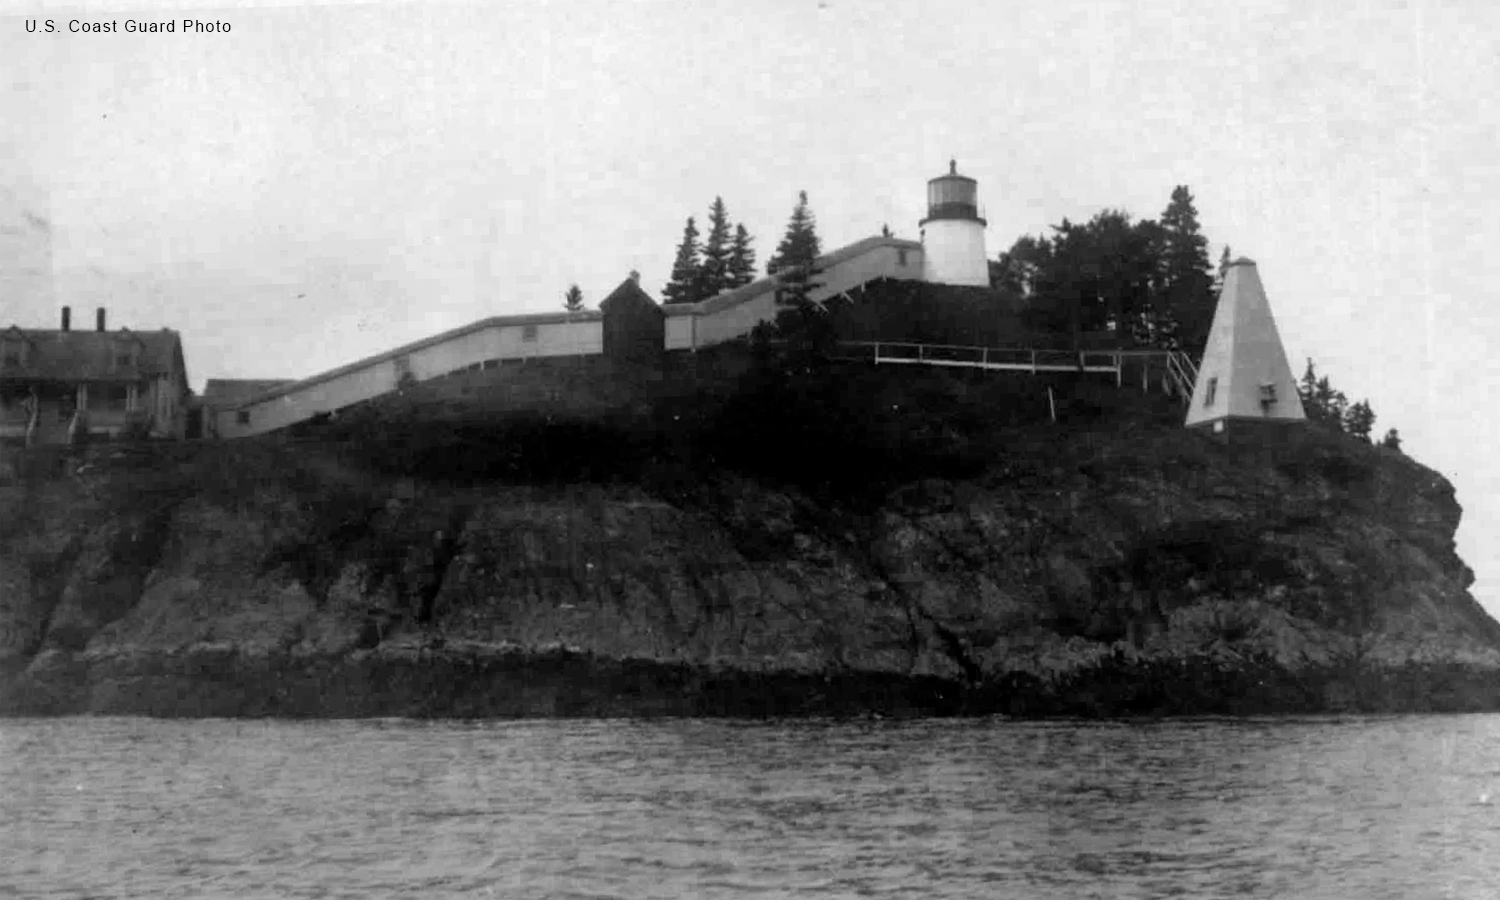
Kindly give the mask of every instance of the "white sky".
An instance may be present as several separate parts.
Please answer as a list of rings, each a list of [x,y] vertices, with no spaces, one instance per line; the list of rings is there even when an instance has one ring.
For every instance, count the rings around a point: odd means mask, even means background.
[[[904,4],[827,0],[331,5],[273,3],[219,8],[112,3],[81,7],[0,0],[0,324],[51,326],[65,302],[87,326],[97,305],[109,307],[111,325],[181,330],[192,377],[300,377],[491,314],[555,309],[575,280],[594,303],[635,268],[653,293],[664,283],[685,216],[702,216],[716,193],[756,237],[762,264],[777,241],[800,188],[808,190],[826,249],[878,232],[882,223],[914,238],[927,180],[952,158],[980,184],[992,257],[1021,235],[1113,206],[1156,217],[1177,183],[1191,186],[1215,259],[1223,242],[1257,261],[1297,376],[1308,355],[1353,399],[1369,397],[1382,431],[1397,426],[1410,453],[1453,479],[1466,509],[1459,550],[1481,578],[1475,594],[1500,613],[1500,432],[1490,414],[1500,387],[1500,318],[1494,311],[1500,219],[1499,6],[1486,2],[1237,2],[1106,0],[995,4],[933,0]],[[187,17],[229,22],[230,34],[124,33],[125,20]],[[67,34],[72,19],[119,22],[120,34]],[[62,33],[27,34],[25,19],[53,19]]]

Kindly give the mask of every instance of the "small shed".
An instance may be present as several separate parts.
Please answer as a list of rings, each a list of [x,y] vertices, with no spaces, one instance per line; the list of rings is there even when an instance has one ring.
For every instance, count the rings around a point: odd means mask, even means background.
[[[649,363],[660,359],[665,349],[665,316],[661,307],[640,287],[638,274],[633,274],[623,282],[598,305],[603,317],[602,347],[604,356],[611,361]]]

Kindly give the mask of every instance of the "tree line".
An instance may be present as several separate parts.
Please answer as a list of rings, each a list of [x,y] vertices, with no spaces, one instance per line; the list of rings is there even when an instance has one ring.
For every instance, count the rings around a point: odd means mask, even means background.
[[[1226,246],[1217,274],[1211,264],[1191,192],[1187,185],[1177,185],[1159,219],[1134,220],[1127,211],[1106,208],[1084,224],[1065,219],[1046,235],[1021,237],[992,264],[992,283],[1024,301],[1032,327],[1056,333],[1111,332],[1134,343],[1166,349],[1201,349],[1210,328],[1218,290],[1230,255]]]
[[[1335,430],[1367,442],[1371,441],[1376,416],[1367,399],[1350,404],[1346,395],[1332,386],[1327,376],[1318,377],[1313,359],[1308,359],[1306,369],[1297,387],[1306,416],[1314,424]],[[1399,451],[1402,443],[1397,429],[1391,427],[1379,442],[1380,446]]]
[[[668,283],[663,291],[663,303],[692,303],[714,296],[724,290],[741,286],[755,279],[755,256],[753,239],[743,224],[731,225],[726,206],[721,196],[715,198],[709,209],[707,235],[701,241],[695,218],[691,216],[687,218],[681,241],[678,246]]]
[[[688,216],[676,252],[669,279],[661,295],[664,303],[693,303],[752,282],[756,277],[756,255],[753,238],[743,224],[732,224],[723,198],[716,196],[709,209],[707,236],[701,240],[695,217]],[[816,219],[810,208],[806,191],[801,191],[789,220],[786,233],[767,265],[767,275],[782,274],[784,301],[794,304],[808,295],[817,286],[813,281],[813,264],[821,254],[821,243],[816,231]],[[584,308],[583,295],[577,284],[572,284],[564,295],[564,309],[574,313]]]

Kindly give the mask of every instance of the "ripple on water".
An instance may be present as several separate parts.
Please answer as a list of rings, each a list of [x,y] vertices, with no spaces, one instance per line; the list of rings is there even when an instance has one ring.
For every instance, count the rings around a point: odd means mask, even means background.
[[[1493,897],[1500,808],[1485,799],[1500,795],[1500,716],[1125,722],[1119,723],[721,721],[450,723],[389,720],[354,722],[168,721],[125,719],[9,720],[0,729],[0,893],[31,897],[869,897]]]

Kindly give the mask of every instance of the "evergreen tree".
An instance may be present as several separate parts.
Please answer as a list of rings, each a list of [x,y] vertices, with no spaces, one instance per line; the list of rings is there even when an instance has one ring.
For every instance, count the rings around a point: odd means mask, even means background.
[[[1371,434],[1375,419],[1375,415],[1369,405],[1367,400],[1362,400],[1351,405],[1345,413],[1343,420],[1343,430],[1348,434],[1368,442],[1371,438]]]
[[[1306,370],[1299,383],[1298,390],[1306,416],[1313,422],[1367,441],[1371,440],[1371,435],[1376,416],[1367,399],[1350,404],[1343,392],[1334,388],[1326,376],[1317,376],[1313,361],[1309,358]]]
[[[1144,306],[1136,325],[1137,343],[1162,349],[1176,350],[1181,348],[1181,328],[1175,312],[1170,303],[1167,287],[1167,267],[1164,261],[1165,233],[1160,223],[1154,220],[1144,220],[1136,225],[1141,256],[1140,269],[1147,282]]]
[[[1312,408],[1318,381],[1313,360],[1308,358],[1305,371],[1298,385],[1298,391],[1306,414],[1312,418]]]
[[[781,276],[782,302],[793,305],[810,302],[810,294],[818,285],[814,280],[816,274],[815,261],[821,254],[820,241],[816,233],[815,217],[809,208],[806,190],[801,192],[789,221],[786,233],[768,265],[768,274],[777,274]]]
[[[735,227],[727,264],[729,276],[728,283],[729,287],[738,287],[749,283],[755,279],[755,252],[752,246],[753,239],[742,223]]]
[[[700,299],[714,296],[730,285],[729,261],[732,252],[730,224],[725,205],[720,197],[716,197],[710,208],[709,231],[702,245],[702,257],[698,272],[698,287],[696,294]]]
[[[821,254],[820,241],[816,233],[815,215],[809,209],[807,191],[800,191],[798,202],[790,217],[786,233],[768,264],[768,274],[773,274],[787,267],[809,265]]]
[[[1178,324],[1180,342],[1190,351],[1197,352],[1204,346],[1211,323],[1214,306],[1212,271],[1207,254],[1207,239],[1201,234],[1192,195],[1187,186],[1177,185],[1160,219],[1163,247],[1164,282],[1166,291],[1165,304]]]
[[[695,293],[700,283],[699,272],[700,265],[699,254],[698,231],[693,217],[689,217],[686,222],[681,243],[679,244],[669,280],[662,293],[664,303],[687,303],[696,302],[700,297]]]
[[[1380,446],[1393,450],[1397,452],[1401,452],[1401,446],[1402,442],[1399,436],[1397,429],[1391,428],[1387,432],[1381,442]]]
[[[565,295],[564,309],[569,312],[578,312],[583,310],[584,306],[584,299],[581,290],[577,284],[572,284]]]
[[[1346,395],[1332,387],[1326,375],[1318,380],[1315,390],[1315,398],[1322,420],[1340,431],[1344,430],[1349,406]]]

